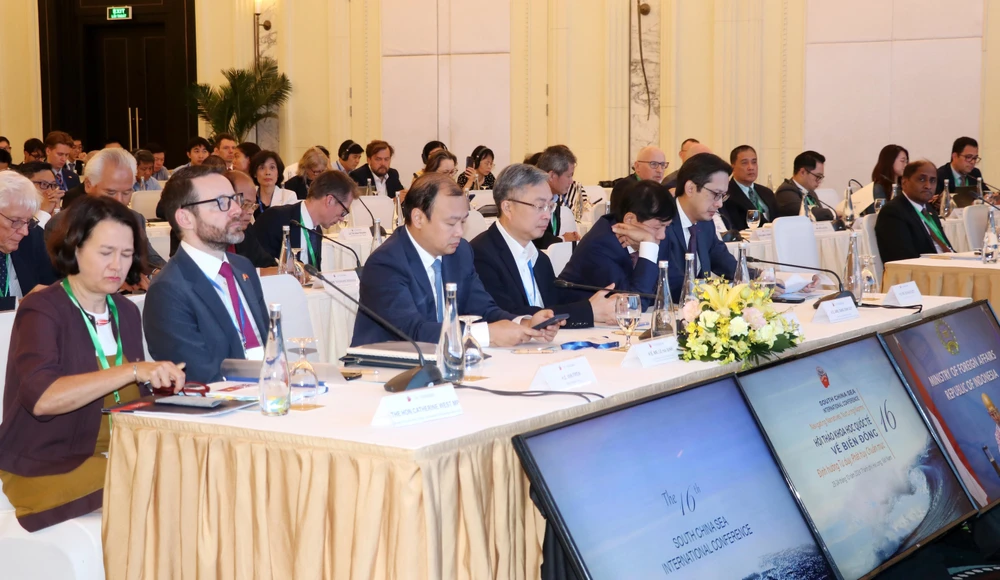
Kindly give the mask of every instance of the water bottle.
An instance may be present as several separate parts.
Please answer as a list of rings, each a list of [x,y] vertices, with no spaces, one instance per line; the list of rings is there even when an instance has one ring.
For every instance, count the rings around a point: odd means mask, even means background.
[[[394,209],[392,221],[392,225],[393,229],[394,229],[403,223],[402,215],[401,202],[401,196],[398,191],[394,199]]]
[[[279,416],[288,414],[290,406],[290,394],[289,377],[281,324],[281,304],[273,303],[269,305],[270,320],[259,381],[259,402],[262,414],[266,416]]]
[[[749,244],[746,242],[739,242],[738,247],[737,266],[734,274],[733,285],[744,284],[749,284],[751,280],[747,263],[747,255]]]
[[[573,199],[573,213],[576,221],[580,221],[583,216],[583,195],[582,188],[579,183],[573,182],[571,190],[574,196]]]
[[[847,259],[843,278],[844,288],[852,293],[856,304],[860,306],[864,291],[864,277],[862,271],[858,242],[858,233],[851,231]]]
[[[853,224],[854,226],[856,216],[853,204],[851,186],[849,183],[845,195],[845,205],[843,218],[845,226],[849,229],[853,229]]]
[[[678,304],[678,309],[682,311],[685,304],[691,301],[698,301],[696,290],[696,278],[697,280],[695,257],[694,253],[685,253],[685,273]],[[678,314],[677,318],[684,320],[683,316]]]
[[[984,238],[982,252],[982,263],[996,263],[998,258],[998,251],[1000,251],[997,234],[994,213],[991,207],[988,213],[988,220],[986,230],[984,234]]]
[[[954,201],[951,193],[948,188],[948,180],[945,180],[945,186],[942,192],[942,199],[941,197],[939,216],[944,219],[951,216],[955,209]]]
[[[658,261],[659,277],[651,322],[651,337],[674,336],[676,326],[672,298],[670,292],[668,276],[668,261]]]
[[[286,274],[291,275],[297,279],[301,279],[295,264],[296,260],[291,243],[290,236],[290,226],[282,226],[282,245],[279,257],[278,266],[278,274]]]
[[[367,180],[367,184],[364,195],[368,196],[373,195],[373,191],[375,191],[373,188],[372,180],[373,179],[369,178]]]
[[[382,234],[382,229],[379,218],[374,219],[374,231],[370,249],[372,253],[373,252],[382,245],[383,241]]]
[[[874,271],[874,256],[870,255],[862,255],[862,262],[863,295],[871,295],[880,291]]]
[[[459,322],[457,304],[457,283],[446,283],[445,288],[445,301],[442,328],[436,351],[436,363],[445,382],[459,383],[464,378],[464,355],[462,337]]]

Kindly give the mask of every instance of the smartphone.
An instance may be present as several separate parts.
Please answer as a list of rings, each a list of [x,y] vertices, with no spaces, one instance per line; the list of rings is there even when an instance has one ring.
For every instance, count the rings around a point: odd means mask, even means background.
[[[789,296],[772,296],[772,302],[777,303],[799,304],[805,302],[805,297],[789,295]]]
[[[476,165],[472,156],[467,156],[466,161],[466,167],[468,168],[472,168]]]
[[[569,318],[569,314],[564,313],[555,316],[532,327],[535,330],[541,330],[547,327],[558,323]]]

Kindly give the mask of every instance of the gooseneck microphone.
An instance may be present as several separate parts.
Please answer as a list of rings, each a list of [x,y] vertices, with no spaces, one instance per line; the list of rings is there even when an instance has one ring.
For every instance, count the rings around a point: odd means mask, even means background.
[[[358,306],[360,310],[385,329],[413,346],[418,356],[419,365],[397,375],[384,384],[385,391],[398,392],[425,387],[443,382],[441,373],[437,366],[426,362],[419,346],[416,341],[368,307],[328,280],[311,264],[304,264],[306,271],[312,276],[321,280]]]
[[[845,297],[850,297],[857,305],[857,300],[849,290],[845,290],[840,276],[834,271],[827,269],[795,264],[777,262],[765,260],[748,256],[747,261],[753,263],[760,263],[801,269],[804,270],[828,273],[836,279],[838,286],[838,292],[822,297],[813,304],[814,308],[818,309],[820,303]]]
[[[357,253],[353,248],[325,235],[305,227],[299,222],[295,220],[291,220],[290,225],[297,227],[315,236],[317,236],[349,251],[354,255],[357,264],[355,270],[360,278],[363,268],[360,259]]]
[[[362,198],[364,196],[360,196],[355,198],[365,209],[370,216],[372,225],[368,228],[374,238],[375,234],[375,219],[373,214],[364,202]],[[381,235],[384,237],[386,235],[386,231],[383,226],[379,226]]]
[[[629,290],[609,289],[601,287],[574,283],[560,279],[556,279],[554,283],[556,287],[571,289],[576,289],[597,292],[603,291],[609,294],[620,294],[624,293],[631,294],[636,294],[643,298],[655,300],[657,295]]]

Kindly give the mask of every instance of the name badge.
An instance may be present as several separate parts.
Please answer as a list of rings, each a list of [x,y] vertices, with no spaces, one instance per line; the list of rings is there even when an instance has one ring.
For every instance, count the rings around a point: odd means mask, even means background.
[[[834,230],[832,222],[828,221],[821,221],[814,224],[814,233],[832,233],[836,230]]]
[[[372,237],[370,230],[367,228],[345,228],[339,232],[338,239],[341,243],[362,242],[367,242],[371,241]]]
[[[882,301],[882,305],[897,306],[912,306],[922,304],[922,295],[914,280],[907,282],[891,286],[888,292],[884,297]]]
[[[812,323],[837,323],[858,318],[860,314],[852,298],[850,296],[822,302],[814,315]]]
[[[773,240],[773,229],[769,228],[759,229],[752,231],[751,236],[751,241],[769,241]]]
[[[377,427],[389,426],[396,427],[417,424],[462,414],[463,410],[454,389],[450,383],[442,386],[407,391],[382,397],[370,425]]]
[[[542,366],[538,370],[531,384],[531,389],[560,390],[567,390],[592,384],[596,384],[597,380],[588,360],[582,356]]]
[[[622,368],[649,368],[678,360],[678,344],[675,336],[668,336],[633,344],[629,349],[622,362]]]

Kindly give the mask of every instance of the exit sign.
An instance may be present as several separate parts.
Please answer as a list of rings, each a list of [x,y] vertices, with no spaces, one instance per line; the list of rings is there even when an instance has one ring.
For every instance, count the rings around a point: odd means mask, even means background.
[[[120,7],[107,7],[107,20],[132,20],[132,6],[122,6]]]

